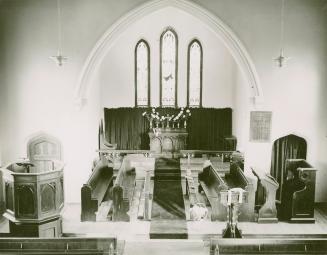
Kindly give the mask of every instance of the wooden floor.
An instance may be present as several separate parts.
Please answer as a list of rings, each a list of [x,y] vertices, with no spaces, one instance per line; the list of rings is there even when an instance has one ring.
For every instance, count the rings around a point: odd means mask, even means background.
[[[106,236],[116,236],[121,240],[149,240],[150,226],[150,221],[133,220],[130,222],[80,222],[80,204],[67,204],[64,209],[63,216],[63,232],[67,235]],[[253,222],[242,222],[238,225],[242,232],[244,237],[260,237],[260,238],[276,236],[300,237],[304,237],[309,235],[322,236],[327,237],[327,205],[320,205],[315,211],[316,222],[312,224],[299,224],[282,222],[269,224],[260,224]],[[225,222],[213,222],[205,220],[203,221],[187,221],[188,239],[197,240],[204,240],[214,236],[221,236],[222,232],[225,227]]]
[[[136,220],[136,213],[132,210],[132,222],[110,222],[106,221],[90,222],[80,222],[80,204],[66,204],[63,213],[63,231],[65,236],[104,237],[117,237],[121,244],[119,250],[119,254],[130,255],[139,255],[150,254],[154,255],[169,254],[179,255],[177,254],[200,255],[209,254],[209,237],[219,237],[225,227],[225,222],[211,222],[207,220],[199,221],[187,221],[188,236],[188,240],[157,239],[153,240],[149,239],[150,227],[150,221],[146,221]],[[282,222],[274,224],[243,223],[239,223],[239,227],[242,231],[245,238],[271,238],[275,237],[282,238],[306,238],[310,237],[319,238],[327,238],[327,204],[320,204],[315,210],[316,223],[312,224],[293,224]],[[2,218],[0,221],[0,232],[4,233],[9,232],[9,226],[8,221]]]

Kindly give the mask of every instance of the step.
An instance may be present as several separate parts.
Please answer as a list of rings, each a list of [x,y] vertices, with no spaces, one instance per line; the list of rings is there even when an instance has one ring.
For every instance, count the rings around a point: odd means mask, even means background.
[[[188,238],[188,234],[187,225],[185,220],[152,220],[150,230],[150,239],[186,239]]]

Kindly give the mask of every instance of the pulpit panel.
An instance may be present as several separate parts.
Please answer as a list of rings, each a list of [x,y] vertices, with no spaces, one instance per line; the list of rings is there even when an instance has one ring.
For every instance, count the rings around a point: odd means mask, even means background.
[[[55,204],[56,194],[56,183],[52,182],[53,183],[47,183],[40,186],[41,188],[41,212],[44,213],[55,211],[56,207],[55,209],[56,202]]]
[[[15,190],[15,194],[16,208],[17,208],[16,212],[18,217],[23,217],[21,218],[28,217],[32,217],[36,215],[36,207],[35,205],[36,193],[34,185],[18,185]]]

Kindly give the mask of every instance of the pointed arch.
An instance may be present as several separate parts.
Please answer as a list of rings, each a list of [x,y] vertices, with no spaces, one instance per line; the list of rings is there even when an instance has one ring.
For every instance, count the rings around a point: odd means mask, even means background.
[[[172,27],[168,27],[161,33],[160,40],[160,106],[167,107],[165,106],[177,107],[177,85],[178,63],[178,37],[176,31]]]
[[[202,107],[202,81],[203,59],[203,51],[201,43],[198,39],[194,39],[188,44],[187,63],[187,106],[192,107]]]
[[[141,106],[145,106],[149,107],[151,105],[150,98],[150,49],[149,45],[147,41],[141,38],[137,43],[135,47],[135,54],[134,52],[135,58],[135,107]]]
[[[142,5],[132,10],[120,18],[112,25],[109,28],[97,42],[88,56],[80,73],[75,89],[75,101],[77,105],[81,107],[87,102],[88,92],[92,84],[91,81],[93,76],[104,57],[109,50],[114,44],[117,38],[132,24],[137,20],[160,9],[170,6],[180,9],[192,15],[200,20],[210,27],[215,34],[220,37],[222,41],[229,50],[247,80],[248,88],[253,96],[255,102],[263,103],[263,94],[258,75],[256,69],[250,56],[243,44],[231,29],[220,19],[214,14],[197,4],[187,0],[153,0]]]

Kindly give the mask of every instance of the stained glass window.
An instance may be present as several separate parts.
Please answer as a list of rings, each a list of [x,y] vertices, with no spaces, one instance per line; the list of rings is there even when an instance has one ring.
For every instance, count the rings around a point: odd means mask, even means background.
[[[150,104],[150,97],[149,99],[150,91],[150,85],[149,83],[150,79],[149,52],[149,47],[146,41],[142,40],[140,40],[137,44],[135,50],[135,63],[136,87],[135,100],[136,106],[149,106]]]
[[[161,67],[160,79],[161,89],[161,106],[177,106],[177,102],[176,98],[177,94],[176,92],[177,86],[177,36],[173,29],[169,28],[162,33],[160,41],[161,51],[160,67]]]
[[[188,105],[192,107],[201,107],[202,105],[202,48],[200,43],[198,40],[194,40],[189,44],[188,53]]]

